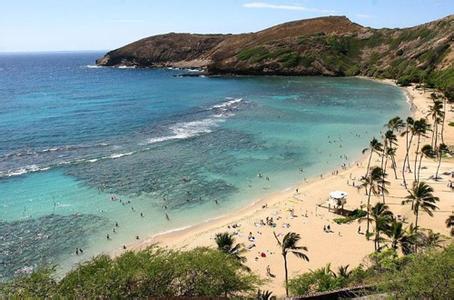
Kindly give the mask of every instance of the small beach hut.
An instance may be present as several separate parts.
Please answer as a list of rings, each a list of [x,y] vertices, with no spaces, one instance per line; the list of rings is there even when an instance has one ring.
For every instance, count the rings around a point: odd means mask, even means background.
[[[347,199],[346,199],[348,194],[346,192],[340,191],[332,191],[334,192],[330,192],[329,196],[330,196],[328,201],[329,205],[334,207],[337,208],[341,207],[343,209],[344,204],[345,204]]]

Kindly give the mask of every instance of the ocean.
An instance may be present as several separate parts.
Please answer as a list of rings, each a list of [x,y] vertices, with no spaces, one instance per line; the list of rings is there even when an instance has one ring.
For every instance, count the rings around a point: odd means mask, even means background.
[[[57,53],[0,54],[0,280],[31,270],[42,265],[57,265],[60,275],[79,262],[101,253],[109,253],[153,234],[192,225],[228,213],[304,179],[326,172],[358,158],[372,136],[378,136],[387,120],[394,116],[409,114],[405,96],[399,88],[357,78],[254,76],[228,77],[180,77],[184,73],[194,73],[196,70],[103,68],[94,65],[94,60],[104,54],[95,52]],[[76,247],[85,250],[82,255],[75,255]]]

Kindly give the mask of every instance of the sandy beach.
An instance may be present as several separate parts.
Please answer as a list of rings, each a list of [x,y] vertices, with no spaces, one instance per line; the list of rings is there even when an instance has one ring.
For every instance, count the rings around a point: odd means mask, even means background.
[[[352,268],[365,261],[365,257],[374,250],[373,240],[367,241],[364,235],[357,232],[360,225],[365,232],[365,223],[359,225],[356,221],[349,224],[338,225],[332,220],[340,216],[319,205],[325,203],[330,192],[338,190],[348,192],[348,199],[344,209],[352,210],[358,208],[368,200],[363,189],[358,189],[359,179],[365,174],[368,154],[359,161],[352,162],[345,168],[340,168],[328,174],[302,182],[283,191],[270,194],[247,207],[218,218],[184,229],[154,236],[128,248],[140,249],[157,242],[162,246],[171,248],[188,249],[200,246],[208,246],[215,247],[214,237],[216,233],[228,231],[235,234],[237,242],[250,249],[245,254],[248,266],[263,278],[268,280],[263,289],[271,290],[276,296],[284,295],[284,279],[283,260],[272,232],[281,237],[289,231],[301,234],[300,244],[308,247],[309,263],[289,255],[289,277],[323,266],[330,262],[333,269],[341,265],[348,265]],[[442,179],[437,181],[431,179],[437,167],[436,160],[422,159],[421,180],[427,182],[434,188],[436,196],[440,197],[439,208],[432,218],[422,212],[419,223],[421,228],[428,228],[446,235],[450,235],[444,221],[454,209],[454,194],[447,186],[451,176],[442,174],[454,170],[454,159],[445,157],[442,161],[440,172]],[[407,219],[408,224],[414,222],[414,217],[409,205],[404,206],[400,203],[407,194],[402,184],[401,166],[405,155],[405,138],[399,137],[396,159],[398,180],[395,179],[392,169],[388,166],[389,194],[386,198],[386,203],[395,214]],[[424,92],[408,86],[405,91],[411,100],[415,119],[425,116],[431,102],[429,89]],[[445,144],[454,145],[454,127],[447,124],[454,119],[454,114],[449,103],[446,111]],[[379,156],[373,155],[371,166],[380,165]],[[277,226],[262,225],[267,218],[272,218]],[[382,201],[381,197],[372,197],[371,204]],[[411,185],[413,174],[406,174],[407,180]],[[421,145],[430,143],[430,139],[421,139]],[[328,233],[323,230],[329,224],[332,232]],[[380,82],[388,84],[395,84],[388,80]],[[267,274],[268,265],[273,277]],[[415,155],[411,152],[411,162]]]

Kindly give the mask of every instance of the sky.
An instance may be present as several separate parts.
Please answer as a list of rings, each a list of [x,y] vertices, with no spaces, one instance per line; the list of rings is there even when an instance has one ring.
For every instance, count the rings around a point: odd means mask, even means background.
[[[257,31],[283,22],[329,15],[344,15],[359,24],[376,28],[389,27],[409,27],[440,18],[454,13],[454,0],[265,0],[261,1],[235,0],[19,0],[0,0],[1,17],[0,22],[0,52],[111,50],[144,37],[171,32],[210,33],[239,33]]]

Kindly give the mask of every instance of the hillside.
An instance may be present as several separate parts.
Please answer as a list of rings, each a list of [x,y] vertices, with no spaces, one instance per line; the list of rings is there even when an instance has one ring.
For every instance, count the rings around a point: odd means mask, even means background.
[[[238,74],[313,75],[340,76],[360,75],[391,78],[399,78],[403,81],[425,82],[451,92],[454,87],[454,14],[442,19],[406,29],[374,29],[351,22],[348,18],[339,16],[323,17],[285,23],[254,33],[233,35],[168,34],[149,37],[130,44],[108,53],[97,61],[98,65],[111,66],[125,65],[143,67],[205,67],[210,74]]]

